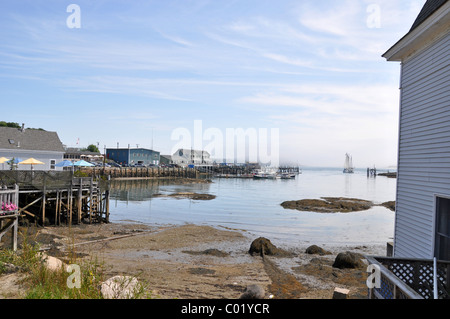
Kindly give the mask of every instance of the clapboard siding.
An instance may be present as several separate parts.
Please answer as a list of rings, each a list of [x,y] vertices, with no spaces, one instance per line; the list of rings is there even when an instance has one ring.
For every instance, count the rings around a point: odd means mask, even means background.
[[[438,78],[437,81],[441,80],[433,89],[424,87],[421,87],[416,89],[412,88],[408,91],[409,90],[404,90],[404,94],[406,95],[410,93],[417,95],[413,98],[406,99],[403,101],[405,109],[404,108],[405,115],[414,114],[425,111],[429,108],[433,111],[435,107],[439,108],[441,100],[442,99],[448,98],[449,95],[446,89],[450,83],[450,81]],[[433,96],[428,99],[425,96],[429,94],[433,94]],[[446,70],[448,73],[448,66]]]
[[[404,121],[404,128],[409,128],[409,126],[413,126],[412,128],[418,129],[421,128],[426,127],[430,125],[440,125],[440,128],[444,128],[450,129],[448,126],[448,121],[450,120],[450,116],[445,112],[445,108],[441,107],[440,108],[431,110],[427,113],[417,113],[410,116],[405,116]],[[445,103],[446,98],[443,98],[441,103]],[[417,120],[417,116],[421,116],[420,120]]]
[[[447,152],[446,157],[441,157],[441,153],[429,154],[423,154],[425,155],[417,154],[411,155],[410,157],[402,159],[401,164],[416,163],[418,164],[423,163],[440,163],[444,164],[446,163],[450,163],[450,153]]]
[[[402,73],[405,78],[401,85],[409,85],[413,82],[417,82],[424,78],[427,78],[444,64],[449,62],[449,57],[448,52],[450,48],[450,38],[448,34],[438,40],[439,46],[431,45],[424,49],[418,54],[403,62]]]
[[[450,83],[450,35],[446,34],[432,44],[411,56],[402,62],[401,99],[397,193],[395,236],[395,257],[431,258],[434,254],[435,194],[450,196],[450,95],[449,91]]]
[[[429,108],[433,110],[435,108],[439,108],[441,99],[448,98],[449,94],[446,89],[450,83],[450,80],[445,79],[444,74],[438,74],[442,76],[436,77],[436,81],[438,81],[433,88],[427,86],[427,84],[423,84],[423,86],[415,88],[411,88],[403,89],[404,95],[412,94],[416,95],[414,97],[406,98],[403,100],[405,116],[406,115],[414,114],[425,111]],[[448,72],[448,66],[445,69],[441,71],[443,73]],[[427,100],[426,96],[432,94]]]

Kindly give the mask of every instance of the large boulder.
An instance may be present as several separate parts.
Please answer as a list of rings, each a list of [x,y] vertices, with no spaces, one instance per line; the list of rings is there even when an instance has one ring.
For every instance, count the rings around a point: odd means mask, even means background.
[[[244,292],[240,297],[240,299],[264,299],[265,295],[265,291],[261,286],[254,284],[247,286],[245,291]]]
[[[263,237],[259,237],[252,242],[250,247],[249,252],[252,256],[256,254],[256,255],[260,255],[262,256],[266,255],[271,256],[288,256],[292,255],[288,252],[278,248],[274,245],[273,245],[269,239]]]
[[[139,289],[139,283],[137,279],[133,277],[127,276],[115,276],[111,278],[102,283],[101,288],[101,293],[105,299],[130,299],[135,298],[136,294]]]
[[[53,271],[57,271],[62,269],[65,270],[67,269],[67,265],[64,262],[57,258],[52,256],[50,256],[44,253],[39,253],[39,256],[42,260],[45,267],[49,270]]]
[[[345,252],[343,253],[339,253],[336,257],[332,267],[341,269],[350,268],[354,269],[357,268],[363,268],[365,265],[363,261],[362,260],[363,257],[359,254],[350,252]]]

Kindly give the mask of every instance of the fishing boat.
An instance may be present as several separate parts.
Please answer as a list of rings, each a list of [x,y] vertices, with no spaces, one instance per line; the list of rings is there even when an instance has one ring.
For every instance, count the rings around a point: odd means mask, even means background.
[[[254,179],[275,179],[280,178],[276,172],[266,169],[262,170],[258,170],[253,176]]]
[[[352,161],[352,157],[347,153],[345,155],[345,161],[343,173],[354,173],[354,169]]]
[[[289,173],[282,173],[278,175],[281,177],[279,178],[284,179],[295,179],[295,174]]]

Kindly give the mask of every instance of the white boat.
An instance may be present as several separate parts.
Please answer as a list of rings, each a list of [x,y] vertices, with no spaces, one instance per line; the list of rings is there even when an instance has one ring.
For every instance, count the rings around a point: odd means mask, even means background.
[[[354,173],[354,169],[352,161],[352,157],[347,153],[344,155],[346,156],[345,161],[343,173]]]
[[[258,170],[256,174],[255,174],[252,176],[256,179],[275,179],[280,178],[276,172],[271,170],[265,169],[263,170]]]
[[[282,173],[278,175],[281,177],[279,178],[284,179],[295,179],[295,174],[289,173]]]

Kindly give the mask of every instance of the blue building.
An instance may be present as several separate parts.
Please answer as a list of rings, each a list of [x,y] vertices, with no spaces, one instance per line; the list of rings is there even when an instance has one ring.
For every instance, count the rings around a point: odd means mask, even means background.
[[[147,166],[151,164],[159,165],[160,161],[160,152],[148,149],[142,148],[111,148],[106,150],[106,154],[107,158],[113,160],[117,163],[128,166],[132,165],[141,164]]]

